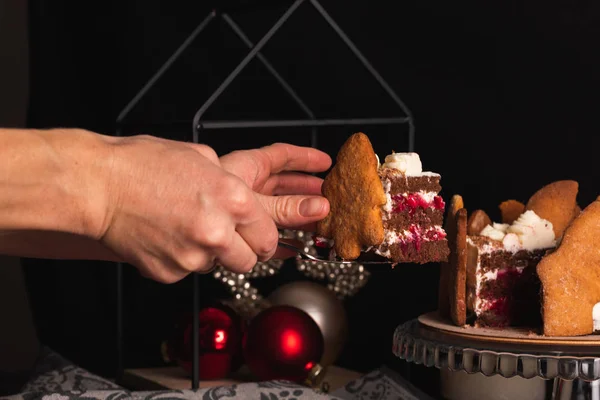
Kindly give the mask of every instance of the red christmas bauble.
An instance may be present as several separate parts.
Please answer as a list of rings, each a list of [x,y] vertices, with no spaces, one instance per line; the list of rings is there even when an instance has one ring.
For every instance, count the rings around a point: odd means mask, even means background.
[[[232,309],[224,305],[218,304],[203,309],[198,313],[199,323],[199,379],[204,380],[213,380],[225,378],[231,372],[239,368],[242,363],[241,357],[243,330],[242,321]],[[193,317],[192,313],[187,313],[179,319],[167,344],[168,358],[174,361],[184,369],[188,374],[192,374],[193,347],[192,343],[193,335]]]
[[[284,305],[271,307],[261,312],[251,320],[244,338],[243,348],[245,361],[251,372],[260,380],[287,380],[295,382],[300,382],[305,380],[313,368],[319,363],[324,351],[324,339],[319,327],[309,314],[295,307]]]

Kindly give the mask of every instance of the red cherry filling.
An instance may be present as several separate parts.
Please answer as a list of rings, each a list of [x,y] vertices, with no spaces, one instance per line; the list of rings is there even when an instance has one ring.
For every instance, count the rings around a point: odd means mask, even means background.
[[[516,268],[498,270],[496,280],[486,282],[479,293],[479,298],[486,301],[488,304],[482,312],[485,316],[486,326],[501,327],[510,325],[512,321],[517,321],[523,312],[527,312],[527,304],[529,303],[523,296],[523,291],[533,291],[531,276]]]
[[[441,196],[434,196],[433,200],[429,201],[423,196],[417,193],[410,193],[405,195],[397,194],[391,196],[393,203],[392,212],[397,213],[407,211],[411,214],[413,214],[417,208],[432,208],[442,210],[445,208],[445,203]]]
[[[493,300],[487,311],[490,315],[487,325],[491,327],[495,327],[499,328],[507,326],[509,322],[510,318],[511,307],[512,305],[508,298],[503,297]]]
[[[435,241],[444,239],[446,237],[446,233],[443,231],[431,230],[427,232],[426,231],[426,236],[429,241]]]
[[[313,240],[316,247],[324,248],[328,248],[330,247],[329,242],[327,239],[319,236],[313,236]]]
[[[406,254],[412,245],[416,251],[420,251],[423,241],[435,241],[444,239],[446,237],[446,233],[443,230],[431,229],[424,231],[422,231],[418,225],[411,225],[409,228],[410,235],[400,240],[399,244],[401,249],[404,254]]]

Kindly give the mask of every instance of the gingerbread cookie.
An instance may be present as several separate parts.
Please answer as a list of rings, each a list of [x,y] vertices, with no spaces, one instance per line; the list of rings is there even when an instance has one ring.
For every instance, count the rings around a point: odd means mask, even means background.
[[[542,299],[543,333],[549,336],[573,336],[584,335],[593,333],[593,306],[600,301],[600,253],[597,248],[600,241],[600,200],[597,199],[580,213],[565,230],[561,243],[557,249],[543,258],[537,266],[537,272],[542,284]]]
[[[466,246],[467,224],[467,214],[462,197],[459,195],[454,195],[451,199],[444,227],[447,234],[448,243],[450,248],[450,253],[448,262],[441,263],[440,270],[440,276],[438,308],[440,315],[451,319],[458,326],[463,326],[466,322]]]
[[[455,216],[455,236],[452,245],[453,252],[450,256],[451,275],[449,292],[450,296],[454,301],[450,303],[451,309],[451,318],[455,325],[462,326],[466,324],[466,291],[467,243],[466,239],[467,235],[467,210],[463,208],[458,210]]]
[[[384,231],[381,208],[386,202],[386,198],[382,184],[378,174],[378,160],[370,141],[364,133],[359,132],[352,135],[341,148],[336,158],[336,163],[324,180],[322,187],[322,193],[330,202],[330,212],[327,217],[317,224],[317,233],[324,237],[333,239],[333,246],[337,256],[345,260],[353,260],[359,257],[363,249],[382,244],[384,237]]]
[[[474,236],[479,235],[482,230],[488,225],[492,225],[492,221],[485,211],[481,210],[476,210],[468,217],[467,224],[467,235]]]
[[[511,225],[525,210],[525,205],[519,201],[510,199],[512,200],[507,200],[501,203],[499,207],[501,213],[501,217],[502,223]]]
[[[574,218],[576,214],[578,187],[578,182],[571,180],[564,180],[551,183],[538,190],[528,201],[525,210],[532,210],[541,218],[548,220],[552,223],[555,236],[558,240],[563,235],[564,231]]]

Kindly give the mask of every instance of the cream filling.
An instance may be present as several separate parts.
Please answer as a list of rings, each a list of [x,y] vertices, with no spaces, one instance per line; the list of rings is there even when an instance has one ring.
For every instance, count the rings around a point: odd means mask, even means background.
[[[383,213],[383,220],[389,220],[392,215],[394,206],[394,202],[392,198],[391,189],[391,184],[390,180],[385,180],[383,183],[384,191],[386,198],[386,204],[382,207]],[[433,207],[433,201],[438,192],[430,191],[421,191],[417,192],[414,192],[423,198],[426,202],[431,203],[431,207]],[[410,193],[402,193],[401,196],[407,197]]]
[[[386,257],[391,257],[389,247],[395,244],[406,242],[411,242],[415,241],[415,234],[408,230],[397,231],[393,230],[386,230],[385,233],[384,240],[380,246],[375,250],[376,254]],[[428,233],[433,231],[442,234],[444,233],[443,229],[441,225],[435,225],[426,229],[420,230],[419,229],[418,233],[422,242],[429,242],[433,240],[425,236]],[[384,251],[381,249],[385,247],[387,249]]]
[[[595,332],[600,330],[600,303],[596,303],[593,308],[592,316],[593,320],[593,328]]]
[[[415,240],[415,234],[408,230],[397,231],[391,230],[386,230],[383,244],[390,245],[401,242],[410,242]],[[431,239],[425,236],[428,233],[433,231],[443,233],[443,229],[441,225],[434,225],[428,228],[420,230],[417,232],[420,237],[421,241],[431,241]]]
[[[382,208],[383,212],[384,211],[383,215],[383,219],[386,220],[390,218],[391,213],[393,210],[393,200],[392,200],[390,191],[391,189],[391,184],[390,180],[385,180],[383,183],[384,191],[386,198],[386,203]]]
[[[374,251],[381,256],[389,258],[391,255],[389,247],[395,244],[405,242],[411,242],[415,240],[415,235],[410,231],[406,229],[402,231],[386,230],[385,235],[383,239],[383,243]],[[445,233],[441,225],[434,225],[426,229],[420,230],[417,232],[420,236],[420,240],[424,242],[431,242],[432,240],[424,235],[428,233],[433,231],[441,234]],[[383,247],[387,247],[385,251],[382,250]]]

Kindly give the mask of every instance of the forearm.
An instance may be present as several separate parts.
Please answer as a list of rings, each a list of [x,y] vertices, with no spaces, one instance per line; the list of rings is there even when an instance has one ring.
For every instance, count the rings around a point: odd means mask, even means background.
[[[26,238],[29,232],[54,232],[76,235],[94,239],[103,223],[102,219],[106,208],[107,197],[110,191],[109,183],[110,159],[106,137],[75,129],[33,130],[0,129],[0,233],[13,237],[11,248],[16,249],[16,237]],[[0,252],[12,242],[6,237],[5,245],[0,238]]]

